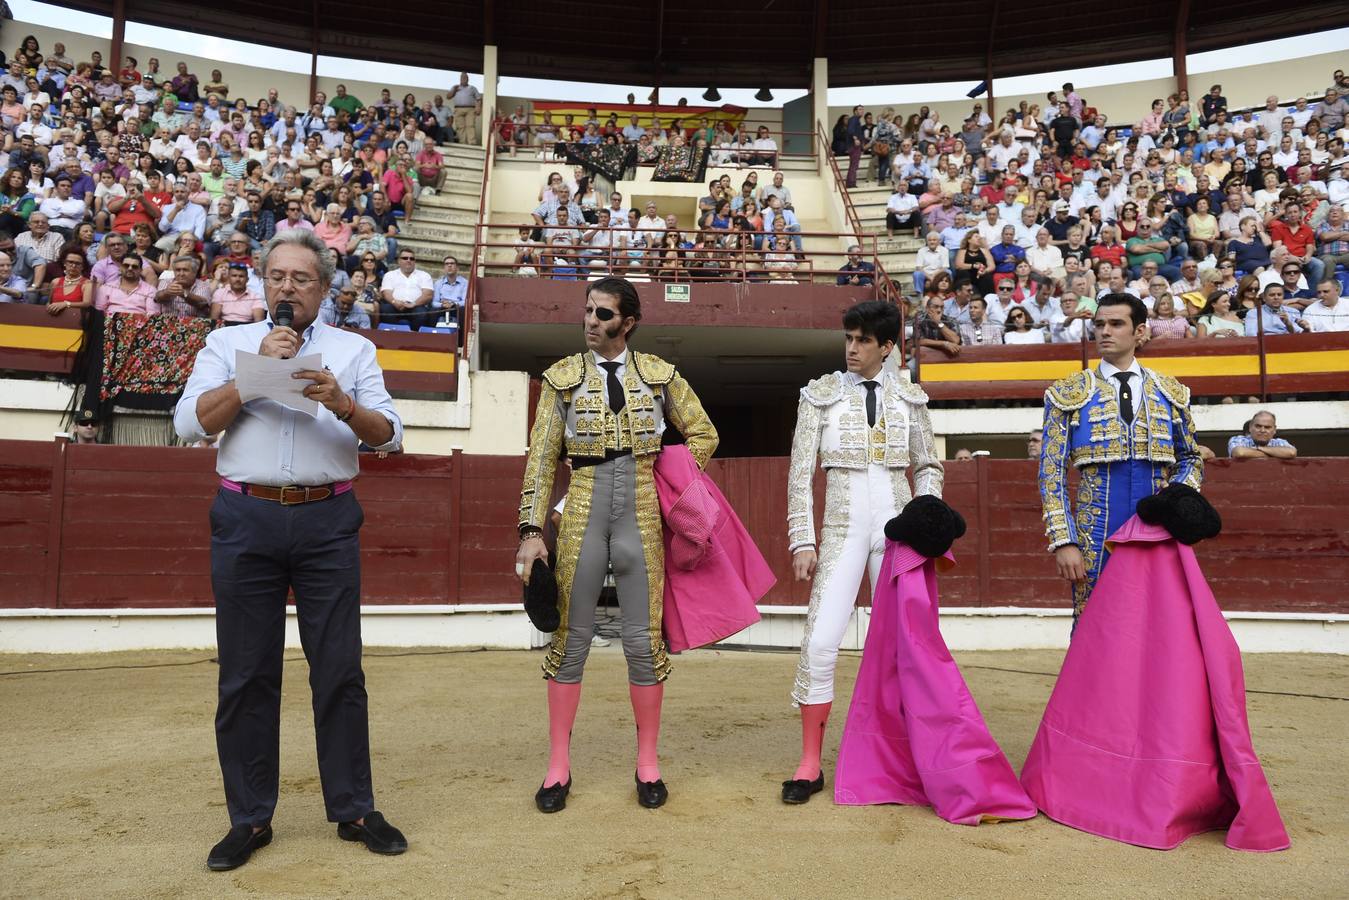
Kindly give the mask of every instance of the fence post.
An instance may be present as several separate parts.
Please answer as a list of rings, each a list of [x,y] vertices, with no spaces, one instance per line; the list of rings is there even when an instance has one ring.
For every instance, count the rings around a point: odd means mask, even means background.
[[[1265,332],[1263,326],[1263,312],[1264,306],[1262,298],[1259,306],[1251,312],[1257,316],[1257,344],[1261,403],[1268,402],[1267,381],[1268,383],[1267,362],[1265,347]]]
[[[978,553],[977,568],[977,606],[986,606],[990,604],[991,580],[989,557],[991,546],[990,523],[990,484],[989,473],[990,459],[986,456],[978,456],[976,460],[977,490]]]
[[[65,491],[65,475],[68,439],[59,436],[54,442],[51,475],[49,518],[49,527],[46,551],[46,566],[44,578],[44,601],[47,608],[56,608],[59,604],[59,584],[62,556],[62,539]]]
[[[451,460],[450,490],[452,499],[449,511],[450,516],[449,529],[450,547],[447,576],[447,603],[454,604],[459,603],[462,594],[461,559],[464,455],[461,449],[456,448],[452,451]]]

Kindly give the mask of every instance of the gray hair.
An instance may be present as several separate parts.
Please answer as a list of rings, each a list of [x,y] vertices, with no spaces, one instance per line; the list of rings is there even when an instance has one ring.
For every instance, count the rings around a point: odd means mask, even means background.
[[[198,272],[200,267],[200,261],[194,256],[186,255],[182,255],[173,259],[171,265],[176,265],[181,262],[191,264],[194,274]]]
[[[295,228],[279,233],[268,242],[262,252],[259,267],[263,278],[267,275],[271,253],[280,246],[295,245],[311,251],[314,255],[321,287],[325,293],[331,285],[335,275],[335,264],[327,246],[311,230]]]

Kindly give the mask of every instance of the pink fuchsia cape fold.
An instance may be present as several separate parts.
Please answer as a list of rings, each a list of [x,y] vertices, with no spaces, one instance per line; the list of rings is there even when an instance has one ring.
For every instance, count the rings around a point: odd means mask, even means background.
[[[991,735],[939,631],[936,566],[950,567],[955,562],[950,553],[938,560],[927,559],[903,543],[887,542],[860,668],[841,741],[835,777],[835,802],[847,805],[886,804],[930,805],[940,817],[955,824],[976,825],[985,819],[1027,819],[1036,816],[1036,808],[1018,782],[1014,770]]]
[[[660,452],[653,471],[664,526],[665,570],[663,627],[669,651],[675,653],[711,644],[735,634],[760,620],[756,604],[777,581],[740,520],[712,480],[700,469],[685,446],[672,444]]]
[[[1227,847],[1250,851],[1277,851],[1291,845],[1251,740],[1239,649],[1203,575],[1192,548],[1174,540],[1162,527],[1146,524],[1134,516],[1109,538],[1113,550],[1080,621],[1021,775],[1024,786],[1043,812],[1056,821],[1093,834],[1149,848],[1172,849],[1196,833],[1227,828]]]

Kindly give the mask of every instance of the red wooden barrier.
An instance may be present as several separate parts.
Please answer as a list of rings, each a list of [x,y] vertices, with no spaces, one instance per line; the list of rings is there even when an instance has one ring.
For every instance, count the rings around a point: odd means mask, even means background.
[[[216,487],[213,451],[0,441],[0,537],[8,551],[0,556],[0,608],[90,608],[210,606],[208,509]],[[523,457],[456,456],[448,457],[402,455],[383,460],[364,456],[357,493],[366,515],[361,544],[365,601],[372,604],[501,603],[519,597],[511,565],[517,543],[515,525]],[[1349,583],[1349,458],[1309,458],[1291,462],[1217,460],[1206,468],[1206,491],[1224,517],[1224,534],[1198,546],[1199,557],[1224,609],[1252,611],[1349,612],[1344,586]],[[1046,553],[1033,462],[983,459],[947,465],[945,497],[966,516],[970,531],[954,547],[959,566],[941,580],[944,605],[1064,607],[1068,596]],[[756,539],[780,580],[764,603],[801,606],[808,601],[808,585],[792,581],[786,543],[786,458],[715,459],[709,470]],[[823,507],[822,477],[816,477],[817,514]]]

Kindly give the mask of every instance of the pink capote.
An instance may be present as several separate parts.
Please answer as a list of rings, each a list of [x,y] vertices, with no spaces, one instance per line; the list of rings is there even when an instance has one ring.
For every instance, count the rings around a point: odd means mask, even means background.
[[[1239,649],[1201,571],[1192,548],[1174,540],[1162,527],[1144,523],[1134,516],[1108,539],[1114,547],[1079,624],[1021,775],[1022,783],[1043,812],[1054,820],[1089,833],[1150,848],[1172,849],[1196,833],[1227,828],[1226,846],[1251,852],[1288,849],[1290,842],[1250,738]]]
[[[864,651],[840,746],[835,777],[835,802],[843,805],[898,804],[931,805],[940,817],[955,824],[976,825],[985,819],[1030,819],[1037,810],[1019,783],[1007,759],[993,739],[939,631],[936,565],[945,569],[955,565],[951,553],[932,561],[903,543],[887,542]]]
[[[668,650],[675,653],[704,646],[728,637],[761,620],[756,604],[777,581],[765,560],[715,483],[699,468],[685,445],[669,445],[660,452],[653,471],[664,526],[665,568],[663,627]]]

